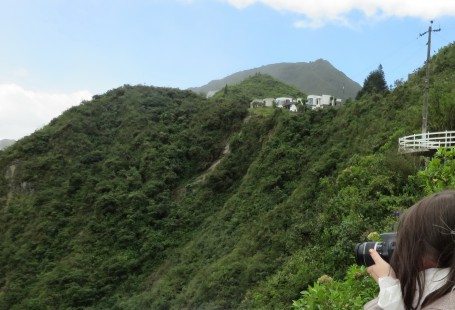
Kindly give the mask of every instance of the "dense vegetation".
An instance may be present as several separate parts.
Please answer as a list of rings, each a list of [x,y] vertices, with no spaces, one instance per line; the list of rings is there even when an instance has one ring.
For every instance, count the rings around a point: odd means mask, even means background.
[[[228,98],[230,100],[244,100],[249,101],[256,98],[260,99],[267,98],[289,97],[296,98],[301,98],[305,97],[304,93],[294,87],[278,82],[269,75],[255,74],[242,82],[241,84],[233,85],[231,86],[227,85],[221,90],[214,95],[212,99],[215,100],[224,98]]]
[[[309,299],[296,302],[296,307],[308,307],[324,289],[329,296],[349,295],[349,282],[360,277],[357,269],[349,271],[344,284],[345,271],[353,262],[352,245],[365,239],[369,232],[390,230],[396,220],[393,214],[409,206],[432,187],[454,186],[444,173],[451,173],[450,154],[443,154],[422,173],[419,159],[396,155],[397,137],[419,131],[423,72],[419,71],[407,82],[388,94],[382,93],[366,96],[341,108],[293,113],[282,110],[247,109],[253,97],[276,97],[294,90],[261,74],[237,86],[230,86],[209,100],[185,91],[139,86],[118,88],[68,111],[44,128],[0,153],[0,309],[45,308],[154,309],[288,308],[310,284]],[[455,104],[453,73],[455,69],[455,48],[451,45],[434,57],[432,69],[433,100],[431,129],[455,129],[452,112]],[[364,301],[352,298],[351,309]]]
[[[165,256],[166,249],[178,246],[192,227],[203,219],[205,209],[196,205],[181,207],[174,201],[179,193],[179,187],[206,169],[221,153],[230,134],[238,129],[247,111],[243,102],[225,102],[214,105],[189,92],[158,88],[125,86],[110,92],[78,107],[70,109],[43,129],[17,143],[0,156],[1,175],[0,200],[1,281],[0,302],[1,308],[20,307],[81,307],[96,304],[115,305],[115,291],[122,288],[128,291],[144,279]]]
[[[295,310],[308,309],[316,309],[319,307],[323,309],[362,309],[362,306],[378,293],[378,286],[367,273],[364,267],[355,266],[351,266],[348,271],[345,279],[337,281],[326,275],[321,276],[310,288],[302,292],[302,297],[294,302],[293,306]],[[449,188],[455,189],[455,147],[449,150],[440,149],[435,155],[426,168],[414,175],[409,176],[409,182],[414,186],[408,186],[408,191],[406,194],[410,196],[415,195],[423,190],[426,195],[440,191]],[[385,225],[382,231],[390,230],[390,226]]]

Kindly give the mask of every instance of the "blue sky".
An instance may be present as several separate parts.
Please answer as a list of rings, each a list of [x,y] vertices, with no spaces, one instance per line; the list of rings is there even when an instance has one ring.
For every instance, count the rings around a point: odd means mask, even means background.
[[[192,0],[88,0],[84,1],[48,0],[0,0],[0,37],[2,44],[0,51],[0,114],[18,114],[40,108],[43,115],[51,110],[59,113],[82,98],[125,84],[141,84],[184,88],[203,85],[212,80],[238,71],[272,63],[310,61],[323,57],[360,84],[368,73],[382,63],[389,84],[399,78],[406,78],[407,74],[423,64],[426,54],[426,38],[418,38],[418,33],[427,30],[429,18],[435,18],[435,26],[443,29],[433,36],[433,51],[455,40],[455,1],[439,0],[428,1],[416,0],[401,0],[399,6],[391,4],[394,0],[348,0],[336,2],[325,0]],[[0,138],[17,138],[27,133],[13,129],[11,125],[0,127]],[[48,120],[43,116],[35,126],[43,126]],[[46,98],[54,100],[53,104],[46,108]],[[18,88],[22,93],[16,99],[14,93]],[[56,95],[63,101],[60,110],[58,101]],[[427,3],[433,3],[429,11]],[[1,93],[6,84],[9,88]]]

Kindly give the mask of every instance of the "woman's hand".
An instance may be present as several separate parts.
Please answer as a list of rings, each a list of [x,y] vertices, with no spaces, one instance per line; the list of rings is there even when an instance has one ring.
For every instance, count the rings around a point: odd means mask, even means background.
[[[370,248],[369,252],[375,264],[367,268],[367,271],[373,279],[374,279],[377,283],[379,278],[385,277],[389,277],[396,278],[395,272],[394,271],[390,265],[382,258],[376,250]]]

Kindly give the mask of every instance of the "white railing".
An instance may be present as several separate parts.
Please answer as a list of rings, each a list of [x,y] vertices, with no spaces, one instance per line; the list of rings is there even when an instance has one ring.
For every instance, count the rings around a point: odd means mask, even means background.
[[[444,148],[455,147],[455,131],[445,131],[443,132],[434,132],[422,133],[403,137],[399,139],[399,153],[413,153],[426,152],[440,148]]]

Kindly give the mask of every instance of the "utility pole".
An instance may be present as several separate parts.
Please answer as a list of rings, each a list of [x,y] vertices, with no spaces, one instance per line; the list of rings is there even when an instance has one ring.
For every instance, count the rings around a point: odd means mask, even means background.
[[[429,69],[430,64],[431,42],[431,36],[432,32],[436,32],[441,31],[441,28],[432,30],[433,21],[430,21],[430,27],[429,25],[428,31],[425,32],[420,34],[420,36],[423,36],[428,33],[427,51],[426,70],[425,88],[424,103],[422,113],[422,134],[426,134],[427,133],[428,125],[428,117],[429,95],[429,83],[430,67]]]

